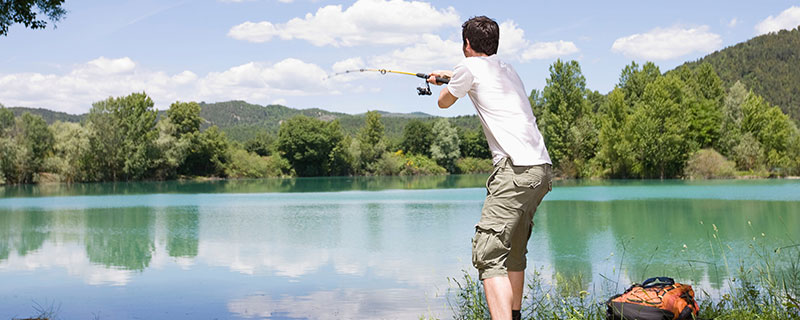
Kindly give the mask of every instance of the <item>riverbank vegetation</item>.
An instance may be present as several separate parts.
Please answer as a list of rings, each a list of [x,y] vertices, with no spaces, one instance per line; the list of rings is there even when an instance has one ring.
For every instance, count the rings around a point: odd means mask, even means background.
[[[0,106],[0,183],[74,182],[156,180],[201,177],[241,178],[364,175],[420,175],[487,172],[491,170],[491,157],[485,137],[477,122],[472,126],[453,125],[459,118],[420,117],[405,121],[400,138],[388,138],[381,114],[375,111],[366,113],[363,124],[352,134],[346,133],[338,119],[322,119],[301,114],[280,122],[276,132],[261,130],[243,142],[231,139],[217,125],[201,130],[205,121],[200,115],[201,105],[194,102],[175,102],[160,117],[151,99],[143,92],[96,102],[80,123],[57,121],[49,125],[42,117],[28,113],[17,116]],[[558,176],[566,178],[727,178],[739,176],[776,177],[800,174],[800,133],[795,122],[784,113],[738,82],[726,89],[709,63],[679,68],[663,74],[653,63],[631,64],[623,68],[616,88],[606,95],[587,89],[578,61],[557,61],[550,66],[550,75],[543,90],[533,90],[529,98]]]
[[[719,239],[717,227],[713,226],[709,240],[712,256],[719,260],[703,262],[715,268],[723,268],[730,279],[723,280],[723,287],[711,293],[698,285],[704,279],[682,279],[674,276],[676,282],[692,285],[700,308],[696,319],[735,320],[785,320],[800,319],[800,244],[795,243],[780,247],[767,243],[763,234],[754,234],[749,247],[753,258],[746,261],[740,261],[738,267],[727,260],[726,252],[734,250]],[[627,273],[624,269],[624,261],[620,261],[619,269],[614,269],[610,275],[599,274],[604,279],[601,285],[588,287],[581,274],[565,275],[557,272],[550,278],[535,270],[526,275],[527,281],[522,310],[523,319],[573,319],[606,320],[606,301],[615,294],[620,293],[631,284],[619,283],[619,273]],[[460,277],[448,279],[451,285],[448,294],[448,303],[455,319],[466,320],[491,319],[481,282],[476,279],[473,272],[464,271]],[[700,261],[684,261],[676,263],[692,266]],[[653,274],[650,276],[671,276],[663,274]],[[645,279],[632,279],[641,282]]]

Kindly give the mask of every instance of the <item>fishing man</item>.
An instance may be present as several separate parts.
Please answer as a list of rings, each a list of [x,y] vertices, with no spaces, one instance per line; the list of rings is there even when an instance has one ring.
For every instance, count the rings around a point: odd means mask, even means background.
[[[427,81],[433,84],[442,85],[435,77],[449,78],[449,84],[441,91],[438,101],[439,108],[447,108],[467,94],[476,108],[493,157],[494,169],[486,182],[487,194],[472,243],[472,260],[484,285],[487,302],[493,319],[520,319],[520,313],[526,263],[527,243],[531,235],[534,214],[543,197],[551,190],[552,171],[550,158],[537,125],[522,81],[512,66],[502,61],[496,56],[499,40],[499,25],[493,20],[484,16],[470,18],[462,26],[463,52],[466,58],[456,65],[453,71],[433,71]]]

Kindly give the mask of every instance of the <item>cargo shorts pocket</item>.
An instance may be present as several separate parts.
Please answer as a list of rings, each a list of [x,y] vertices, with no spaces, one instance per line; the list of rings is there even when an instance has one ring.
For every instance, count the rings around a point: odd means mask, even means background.
[[[513,177],[513,183],[515,187],[522,188],[529,188],[534,189],[541,185],[545,178],[546,174],[542,166],[533,166],[524,171],[520,173],[515,173]]]
[[[472,259],[473,265],[477,270],[482,270],[504,265],[505,260],[510,252],[510,236],[506,229],[505,224],[494,222],[479,222],[476,226],[476,231],[472,242],[473,246],[472,251]]]

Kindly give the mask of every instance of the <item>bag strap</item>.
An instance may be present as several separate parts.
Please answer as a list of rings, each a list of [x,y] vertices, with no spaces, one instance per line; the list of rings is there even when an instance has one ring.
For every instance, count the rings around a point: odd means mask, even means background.
[[[669,277],[654,277],[646,280],[642,283],[642,287],[646,287],[650,285],[658,285],[663,284],[670,285],[674,285],[675,283],[674,279]],[[658,281],[658,283],[654,282]]]

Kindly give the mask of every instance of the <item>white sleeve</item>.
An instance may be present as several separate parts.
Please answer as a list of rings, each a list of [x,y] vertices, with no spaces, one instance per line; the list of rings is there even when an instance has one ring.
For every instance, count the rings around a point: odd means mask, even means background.
[[[474,80],[474,78],[472,74],[465,64],[462,62],[455,66],[453,76],[450,80],[447,88],[451,94],[457,98],[463,98],[471,88]]]

